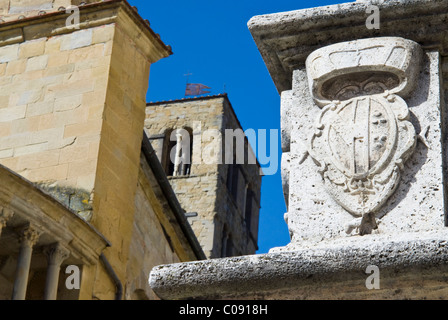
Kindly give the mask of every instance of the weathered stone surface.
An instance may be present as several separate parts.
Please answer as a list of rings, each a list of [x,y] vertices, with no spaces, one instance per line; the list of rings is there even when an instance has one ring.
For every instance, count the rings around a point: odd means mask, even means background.
[[[315,102],[321,106],[326,105],[335,100],[346,100],[354,96],[370,95],[387,91],[391,94],[396,94],[404,98],[417,86],[417,78],[422,57],[422,50],[416,42],[397,37],[381,37],[349,41],[326,46],[312,52],[306,59],[306,67],[310,89]]]
[[[72,6],[84,6],[88,4],[103,1],[97,0],[2,0],[0,3],[0,12],[3,22],[9,22],[19,18],[23,19],[25,17],[33,17],[53,12],[64,11]],[[67,11],[71,13],[73,11]]]
[[[384,37],[335,44],[315,51],[308,57],[306,67],[312,96],[317,104],[323,107],[315,121],[314,132],[308,142],[308,152],[318,166],[318,171],[325,183],[326,189],[337,203],[355,216],[363,218],[360,234],[371,233],[377,226],[375,219],[367,216],[379,210],[394,192],[399,182],[405,162],[412,154],[415,148],[416,140],[415,129],[409,121],[410,116],[407,104],[399,95],[406,96],[410,89],[415,87],[421,59],[421,48],[414,42],[398,38]]]
[[[149,281],[156,294],[163,299],[315,299],[439,299],[447,296],[448,290],[443,273],[447,271],[448,248],[445,234],[425,234],[380,238],[366,235],[362,241],[355,243],[347,241],[306,249],[277,253],[249,256],[158,266],[151,271]],[[370,290],[366,289],[366,268],[372,264],[380,269],[380,290]]]
[[[150,283],[159,296],[166,299],[204,298],[319,299],[447,299],[448,291],[445,276],[447,271],[446,182],[446,69],[444,65],[447,53],[447,0],[428,1],[424,0],[380,2],[381,21],[380,30],[368,29],[366,25],[368,1],[336,5],[254,17],[248,24],[282,99],[282,126],[284,158],[282,162],[282,177],[289,210],[285,216],[292,238],[289,245],[271,250],[270,254],[157,267],[150,275]],[[401,178],[386,179],[365,198],[363,194],[369,189],[363,180],[389,170],[398,174]],[[366,269],[370,265],[380,269],[381,286],[380,290],[368,290],[366,286]],[[348,154],[352,155],[339,163],[339,177],[351,177],[352,187],[336,177],[330,166]],[[331,173],[337,191],[332,193],[325,185]],[[345,196],[357,196],[360,201],[340,200],[338,192],[348,192]],[[355,139],[348,142],[347,137],[355,138],[359,133],[364,148],[356,149]],[[358,117],[367,124],[359,126],[360,132],[351,127]],[[378,171],[369,169],[382,162],[384,166]],[[326,129],[333,126],[343,139]],[[364,99],[371,99],[369,104],[363,104]],[[353,218],[358,214],[364,218]]]
[[[98,68],[94,77],[89,72],[81,75],[75,70],[85,64],[86,60],[74,62],[63,68],[54,66],[54,60],[67,55],[53,44],[60,44],[66,39],[70,40],[72,35],[64,35],[51,38],[45,38],[7,46],[0,48],[6,52],[3,58],[13,60],[5,62],[7,66],[5,76],[18,75],[0,89],[6,98],[0,116],[0,122],[9,121],[15,130],[10,135],[0,138],[3,145],[9,145],[6,141],[13,143],[14,155],[10,155],[17,160],[16,165],[10,167],[33,181],[71,180],[68,184],[77,186],[77,177],[71,176],[66,168],[64,173],[57,169],[67,165],[75,159],[62,156],[59,163],[47,162],[41,157],[41,153],[53,152],[64,153],[77,150],[82,146],[85,151],[83,158],[87,159],[89,144],[97,144],[98,140],[99,127],[88,118],[89,110],[97,106],[99,101],[81,104],[84,95],[93,93],[94,85],[99,90],[102,78],[106,76],[106,68],[100,73]],[[100,65],[107,65],[110,57],[92,47],[89,51],[93,69]],[[83,176],[83,182],[79,181],[79,187],[92,189],[93,173],[84,171],[79,177]],[[84,178],[91,174],[92,181],[88,184]],[[39,158],[39,166],[29,164]],[[77,102],[79,109],[75,109],[72,104]],[[98,44],[103,50],[106,44]],[[75,48],[70,54],[77,53]],[[107,84],[103,80],[103,88]]]
[[[92,217],[91,192],[69,187],[61,187],[56,184],[49,184],[41,183],[37,185],[47,192],[57,200],[78,214],[87,221],[90,221]]]
[[[134,201],[135,205],[135,216],[132,228],[132,234],[129,257],[126,262],[127,266],[127,281],[125,295],[126,299],[142,299],[135,296],[137,290],[141,290],[146,299],[157,299],[157,297],[148,284],[147,279],[148,274],[153,267],[165,263],[176,263],[182,261],[189,261],[198,259],[188,250],[187,241],[180,237],[172,213],[166,214],[169,210],[169,205],[154,176],[154,168],[150,167],[142,154],[137,188]]]
[[[442,144],[443,137],[439,123],[445,121],[440,112],[439,69],[439,61],[437,53],[426,53],[423,60],[418,82],[418,87],[407,100],[410,114],[410,120],[418,136],[416,148],[413,154],[405,164],[401,176],[401,182],[389,199],[376,213],[379,225],[378,233],[414,232],[444,229],[443,171]],[[310,98],[305,99],[301,96],[292,95],[292,102],[299,106],[291,110],[292,142],[290,156],[290,168],[298,168],[289,173],[289,200],[288,225],[293,238],[288,248],[292,248],[294,242],[300,247],[308,242],[313,243],[337,237],[346,237],[345,227],[353,223],[354,218],[333,199],[325,190],[325,186],[314,161],[308,154],[310,139],[316,131],[315,124],[321,111]],[[302,71],[295,72],[294,88],[308,87]],[[307,195],[303,194],[302,190],[307,190]],[[436,123],[430,123],[436,119]]]
[[[446,21],[448,15],[446,11],[448,0],[412,0],[408,1],[396,0],[387,0],[377,5],[380,11],[380,29],[367,29],[366,20],[372,12],[366,10],[372,4],[368,2],[351,2],[334,5],[256,16],[248,22],[248,26],[279,93],[292,88],[292,73],[296,70],[302,68],[308,55],[315,50],[328,45],[352,40],[384,36],[395,36],[415,41],[421,45],[436,48],[445,54],[448,50],[446,39],[448,28]]]

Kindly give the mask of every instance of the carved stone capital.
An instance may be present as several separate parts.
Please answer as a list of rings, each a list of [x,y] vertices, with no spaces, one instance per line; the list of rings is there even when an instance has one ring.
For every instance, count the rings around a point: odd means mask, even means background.
[[[0,207],[0,229],[1,229],[6,226],[6,223],[13,217],[14,213],[12,210],[6,208]]]
[[[39,239],[41,232],[31,225],[27,225],[21,230],[19,240],[22,246],[31,247],[32,247],[36,244]]]
[[[45,247],[43,251],[46,256],[48,260],[48,264],[51,265],[55,265],[60,266],[64,260],[65,260],[69,257],[70,253],[71,252],[59,243],[56,243]]]

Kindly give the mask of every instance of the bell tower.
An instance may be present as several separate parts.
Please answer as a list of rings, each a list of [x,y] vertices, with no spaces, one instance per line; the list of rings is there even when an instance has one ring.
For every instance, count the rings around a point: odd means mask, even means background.
[[[147,107],[147,117],[145,121],[145,129],[158,156],[165,168],[166,174],[194,232],[208,258],[215,258],[253,254],[257,251],[261,182],[260,166],[244,133],[227,95],[204,96],[186,99],[149,103]],[[233,140],[231,149],[227,148]],[[241,152],[237,155],[237,146]]]

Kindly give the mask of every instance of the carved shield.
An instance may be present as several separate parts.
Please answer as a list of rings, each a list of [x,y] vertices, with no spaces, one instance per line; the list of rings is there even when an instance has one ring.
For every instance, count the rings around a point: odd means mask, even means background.
[[[340,205],[356,216],[377,210],[395,190],[398,184],[402,164],[412,152],[415,146],[415,132],[412,125],[408,120],[409,114],[406,102],[397,95],[376,95],[356,97],[348,100],[331,104],[323,108],[316,125],[316,130],[310,140],[310,154],[319,166],[327,188],[329,192]]]

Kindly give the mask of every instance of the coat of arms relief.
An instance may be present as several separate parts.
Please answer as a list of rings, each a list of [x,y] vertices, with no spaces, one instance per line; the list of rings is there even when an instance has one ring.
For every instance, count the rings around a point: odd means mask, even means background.
[[[418,75],[417,67],[422,55],[419,45],[412,41],[394,37],[385,37],[359,40],[332,45],[314,51],[308,58],[306,64],[310,88],[315,102],[321,109],[312,134],[309,140],[309,153],[315,162],[322,177],[327,190],[334,200],[357,219],[358,223],[347,230],[349,234],[355,226],[361,235],[368,234],[377,228],[375,214],[394,192],[398,186],[405,162],[413,153],[416,143],[416,132],[410,120],[409,109],[404,99],[412,90]]]

